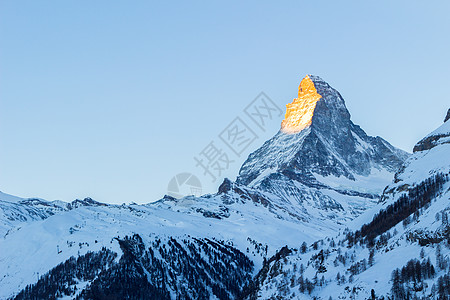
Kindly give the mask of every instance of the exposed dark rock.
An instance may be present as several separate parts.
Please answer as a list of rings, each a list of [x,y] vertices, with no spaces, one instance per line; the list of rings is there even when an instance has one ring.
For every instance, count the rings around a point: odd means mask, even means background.
[[[103,203],[96,201],[89,197],[82,200],[78,199],[77,199],[67,204],[67,207],[69,210],[72,209],[84,206],[108,206],[108,204]]]
[[[222,194],[231,191],[233,183],[227,178],[225,178],[223,182],[219,187],[218,190],[218,194]]]

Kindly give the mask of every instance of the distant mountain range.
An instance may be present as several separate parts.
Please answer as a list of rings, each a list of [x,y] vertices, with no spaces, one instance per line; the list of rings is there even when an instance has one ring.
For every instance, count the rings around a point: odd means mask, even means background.
[[[370,137],[352,121],[341,94],[319,77],[308,74],[300,83],[298,97],[289,104],[280,131],[249,156],[242,166],[235,181],[224,179],[217,192],[199,197],[189,196],[179,199],[168,196],[149,204],[116,205],[101,203],[89,198],[69,202],[26,199],[0,193],[0,299],[313,299],[448,299],[450,292],[450,228],[448,223],[450,188],[449,178],[450,166],[450,109],[443,125],[417,143],[412,155],[394,147],[381,137]]]

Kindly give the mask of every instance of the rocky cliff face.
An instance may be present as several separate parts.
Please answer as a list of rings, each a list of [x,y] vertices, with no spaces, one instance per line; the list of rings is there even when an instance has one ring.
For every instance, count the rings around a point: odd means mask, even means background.
[[[450,143],[450,122],[448,121],[450,118],[450,109],[449,109],[446,116],[444,120],[444,125],[443,125],[434,131],[429,134],[421,140],[416,144],[413,150],[414,154],[416,152],[428,150],[433,148],[438,145],[443,144]]]

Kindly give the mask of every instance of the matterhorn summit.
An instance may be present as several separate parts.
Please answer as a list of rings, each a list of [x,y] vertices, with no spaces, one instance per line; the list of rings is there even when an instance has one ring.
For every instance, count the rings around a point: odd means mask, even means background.
[[[280,131],[260,148],[251,154],[240,170],[238,179],[239,183],[252,186],[260,185],[264,180],[274,174],[282,174],[291,179],[299,179],[303,183],[309,186],[315,186],[320,182],[325,183],[331,179],[355,181],[357,177],[369,177],[376,173],[394,173],[407,157],[407,153],[394,147],[382,138],[369,136],[357,125],[352,122],[344,101],[340,93],[318,76],[308,75],[301,81],[297,98],[287,105],[285,118],[282,122]]]
[[[396,148],[380,137],[370,137],[357,125],[352,122],[344,100],[340,93],[318,76],[308,75],[301,80],[298,91],[298,97],[287,105],[286,114],[278,133],[250,155],[240,169],[236,183],[277,195],[283,202],[293,204],[292,211],[302,210],[303,214],[310,215],[305,219],[339,219],[341,223],[344,219],[353,218],[376,202],[386,185],[392,180],[393,176],[408,156],[408,153]]]
[[[285,118],[282,122],[281,127],[281,131],[287,133],[296,133],[301,131],[307,127],[313,125],[313,118],[315,127],[321,120],[317,120],[320,114],[325,117],[329,117],[328,121],[335,122],[342,120],[350,120],[350,115],[345,106],[344,100],[337,91],[333,89],[324,81],[319,76],[307,75],[300,83],[298,91],[298,98],[295,98],[292,103],[286,105],[287,108]]]

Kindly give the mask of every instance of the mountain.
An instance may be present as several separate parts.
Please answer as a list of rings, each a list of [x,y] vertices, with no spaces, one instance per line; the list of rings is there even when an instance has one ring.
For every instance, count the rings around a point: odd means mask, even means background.
[[[294,249],[284,248],[266,262],[252,283],[245,288],[245,298],[280,299],[294,298],[299,299],[410,299],[450,299],[450,225],[448,221],[450,212],[450,142],[450,122],[447,117],[444,124],[417,143],[413,154],[396,174],[392,183],[386,187],[378,204],[348,224],[348,228],[335,235]]]
[[[0,240],[0,299],[6,299],[22,291],[23,297],[27,285],[36,284],[32,292],[40,299],[56,294],[54,285],[68,287],[57,291],[62,295],[79,296],[83,293],[91,293],[85,288],[97,285],[105,286],[114,273],[125,282],[141,282],[149,274],[164,274],[163,282],[151,282],[147,289],[160,291],[162,296],[179,293],[182,285],[190,297],[204,299],[193,292],[200,286],[206,287],[206,295],[215,295],[221,299],[229,299],[222,295],[223,288],[216,290],[215,286],[227,286],[231,289],[241,289],[262,265],[264,258],[274,255],[278,249],[286,245],[294,246],[301,241],[312,242],[327,233],[331,234],[334,230],[322,228],[316,224],[303,223],[286,212],[272,213],[272,206],[265,202],[263,195],[243,189],[240,193],[220,193],[198,197],[193,196],[177,199],[167,196],[157,202],[143,205],[114,205],[95,202],[91,199],[77,200],[71,203],[62,204],[62,208],[49,215],[35,208],[41,215],[37,218],[24,220],[13,226]],[[0,201],[8,210],[3,211],[4,215],[15,212],[10,207],[20,207],[22,212],[29,208],[30,203]],[[128,253],[140,262],[134,267],[131,278],[127,277]],[[224,272],[237,280],[235,286],[229,285],[230,278],[221,277],[216,270],[221,265],[227,266]],[[246,271],[229,264],[236,257],[241,257]],[[110,286],[104,291],[105,295],[117,292],[120,286]],[[181,259],[184,264],[172,265],[182,255],[192,260]],[[43,207],[52,207],[52,203],[41,199]],[[83,269],[79,274],[68,269]],[[62,278],[56,283],[47,278]],[[201,275],[211,279],[200,278],[196,281],[191,281]],[[210,252],[215,254],[209,258],[205,257]],[[100,272],[104,277],[96,279]],[[195,253],[204,253],[198,258]],[[172,280],[177,277],[178,285]],[[127,246],[131,239],[133,246]],[[133,298],[137,295],[127,295]],[[82,203],[86,205],[72,205]]]
[[[38,198],[22,198],[0,192],[0,236],[6,237],[11,231],[20,229],[21,226],[34,221],[43,220],[58,213],[84,206],[94,206],[107,205],[88,198],[81,200],[77,199],[69,203],[62,201],[48,201]]]
[[[286,115],[279,132],[251,155],[243,165],[235,182],[225,178],[217,193],[199,197],[189,196],[179,199],[168,196],[149,204],[116,205],[101,203],[89,198],[68,202],[37,199],[24,199],[0,193],[0,299],[61,298],[91,299],[95,297],[109,299],[114,296],[119,298],[146,299],[151,295],[153,299],[183,298],[202,299],[238,299],[244,290],[256,291],[259,286],[254,281],[269,266],[298,248],[302,244],[319,246],[317,242],[335,234],[367,215],[363,212],[380,207],[379,201],[385,201],[388,193],[381,193],[410,154],[397,149],[381,138],[367,136],[362,129],[350,121],[350,115],[340,94],[317,76],[310,75],[301,80],[298,98],[288,105]]]
[[[282,122],[282,128],[273,138],[265,142],[263,146],[251,154],[239,171],[237,183],[253,186],[263,185],[264,180],[279,174],[300,182],[307,186],[315,186],[320,183],[327,185],[328,181],[321,178],[331,176],[339,178],[343,177],[354,182],[358,176],[369,176],[377,171],[395,172],[408,156],[406,152],[396,149],[381,137],[370,137],[359,127],[350,120],[350,115],[340,94],[318,76],[308,75],[300,83],[298,97],[292,103],[287,105],[286,117]]]
[[[370,137],[358,126],[352,122],[343,98],[338,92],[318,76],[308,75],[301,81],[297,98],[287,106],[286,115],[279,132],[249,156],[240,169],[236,184],[242,185],[272,194],[271,199],[278,199],[278,206],[289,207],[290,211],[304,220],[321,219],[325,222],[331,219],[340,224],[352,219],[368,208],[373,206],[387,184],[409,154],[394,147],[380,137]]]
[[[37,198],[21,198],[0,192],[0,236],[6,236],[10,231],[20,227],[22,225],[32,221],[41,220],[48,218],[56,213],[64,210],[66,208],[58,201],[50,202]]]
[[[449,109],[445,118],[445,124],[429,134],[421,140],[414,146],[413,151],[414,152],[422,151],[431,149],[439,145],[446,144],[450,143],[450,137],[448,127],[450,125],[444,126],[450,118],[450,109]]]

